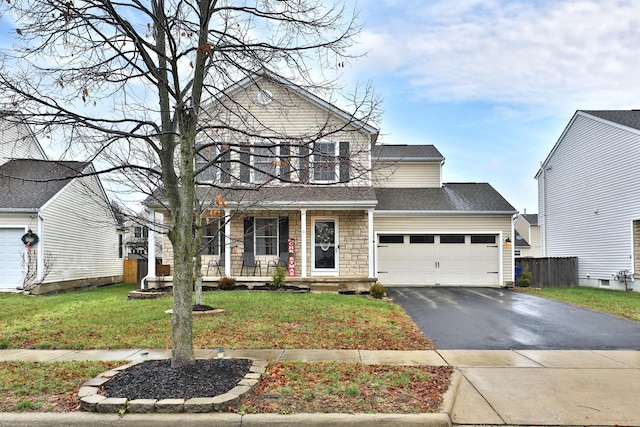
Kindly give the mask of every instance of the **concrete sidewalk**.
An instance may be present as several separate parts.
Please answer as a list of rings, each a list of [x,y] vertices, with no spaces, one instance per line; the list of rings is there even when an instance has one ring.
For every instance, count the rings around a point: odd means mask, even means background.
[[[451,365],[457,368],[454,384],[454,393],[444,414],[409,415],[405,416],[330,414],[283,416],[216,414],[193,416],[182,414],[155,416],[144,419],[128,415],[121,419],[104,414],[74,413],[70,414],[45,414],[0,414],[0,426],[21,424],[42,425],[81,425],[81,422],[104,425],[167,425],[178,420],[184,425],[293,425],[383,425],[387,426],[424,425],[489,425],[640,426],[640,351],[549,351],[527,350],[491,351],[471,350],[405,351],[331,350],[312,350],[227,350],[225,356],[287,361],[326,361],[331,360],[377,364],[426,365]],[[132,349],[128,350],[0,350],[0,360],[60,361],[67,360],[137,360],[170,357],[170,351]],[[215,350],[196,350],[196,358],[215,357]]]

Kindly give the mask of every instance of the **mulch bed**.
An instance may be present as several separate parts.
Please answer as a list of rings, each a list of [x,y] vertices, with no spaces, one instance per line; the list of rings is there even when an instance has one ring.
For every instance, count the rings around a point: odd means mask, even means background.
[[[108,397],[125,397],[130,400],[137,399],[187,399],[199,397],[214,397],[225,393],[235,387],[244,377],[248,373],[252,363],[250,359],[224,359],[220,369],[220,361],[213,359],[197,359],[195,364],[179,368],[170,368],[171,361],[168,359],[147,361],[136,365],[118,374],[104,384],[104,395]]]

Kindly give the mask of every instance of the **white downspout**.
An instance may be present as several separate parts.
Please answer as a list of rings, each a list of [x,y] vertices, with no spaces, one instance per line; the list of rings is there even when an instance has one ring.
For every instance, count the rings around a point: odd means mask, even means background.
[[[38,283],[42,282],[44,273],[44,259],[45,261],[44,252],[44,241],[45,241],[43,233],[43,219],[40,215],[40,212],[38,212],[37,217],[37,232],[39,239],[39,246],[37,249],[37,281]]]

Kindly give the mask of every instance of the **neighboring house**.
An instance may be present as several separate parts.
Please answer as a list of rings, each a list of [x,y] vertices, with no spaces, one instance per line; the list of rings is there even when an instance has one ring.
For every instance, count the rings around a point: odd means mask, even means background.
[[[47,160],[47,157],[41,146],[33,134],[30,127],[24,123],[19,114],[12,112],[0,110],[0,165],[12,159],[32,159]]]
[[[540,230],[538,223],[538,214],[527,214],[525,209],[525,214],[519,214],[516,218],[514,226],[516,235],[514,244],[515,246],[514,252],[515,257],[541,257]]]
[[[216,281],[219,276],[232,276],[241,281],[265,281],[273,271],[266,267],[277,262],[281,254],[292,253],[288,263],[288,282],[308,283],[313,289],[336,290],[368,289],[371,283],[378,281],[388,286],[405,285],[504,286],[513,283],[513,247],[503,242],[513,240],[513,217],[517,211],[487,183],[441,184],[443,157],[432,145],[376,146],[379,131],[279,76],[263,71],[225,90],[223,98],[207,107],[207,118],[232,119],[249,115],[247,111],[237,111],[242,106],[249,106],[252,123],[266,123],[270,131],[266,138],[246,139],[245,146],[237,142],[237,135],[220,133],[195,162],[198,167],[217,155],[219,162],[201,174],[201,179],[216,185],[199,187],[198,197],[212,207],[203,224],[203,273],[206,280]],[[164,199],[159,195],[146,201],[147,206],[164,214],[166,227],[172,219],[164,208]],[[259,261],[261,268],[242,269],[244,252]],[[172,264],[171,245],[165,235],[162,259]],[[154,272],[150,269],[148,283],[154,287]],[[297,141],[315,140],[311,148]],[[216,207],[216,197],[223,198],[225,205]],[[269,182],[268,176],[279,178]],[[150,231],[150,241],[156,238]],[[274,137],[274,129],[281,131]]]
[[[99,179],[96,175],[82,176],[95,171],[90,162],[47,161],[36,140],[29,132],[19,133],[27,126],[8,126],[0,119],[4,133],[0,135],[4,138],[0,144],[0,181],[0,289],[10,289],[23,288],[34,293],[45,293],[77,287],[100,285],[122,281],[123,271],[123,236],[119,233],[113,212]],[[30,155],[39,157],[7,160],[15,156],[26,156]],[[25,244],[29,239],[37,240],[29,245]]]
[[[149,229],[150,225],[147,212],[143,212],[135,217],[130,218],[124,222],[124,234],[126,253],[126,259],[148,259]],[[162,248],[160,238],[155,243],[156,247],[155,251],[156,255],[161,255]]]
[[[640,271],[640,204],[638,197],[640,178],[640,110],[621,111],[577,111],[546,158],[537,174],[539,198],[539,220],[541,228],[542,255],[548,257],[578,257],[578,268],[579,284],[585,286],[624,289],[624,276],[618,273],[626,270],[629,282],[635,273],[636,279]]]

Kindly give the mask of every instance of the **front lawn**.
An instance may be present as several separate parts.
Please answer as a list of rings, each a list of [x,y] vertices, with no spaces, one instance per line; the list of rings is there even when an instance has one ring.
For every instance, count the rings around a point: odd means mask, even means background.
[[[407,350],[432,349],[433,345],[420,331],[402,309],[394,304],[361,296],[349,296],[333,294],[300,294],[273,292],[217,291],[203,293],[203,303],[226,311],[215,315],[193,316],[194,346],[198,348],[313,348],[336,349],[384,349]],[[135,286],[122,284],[48,296],[28,296],[16,294],[0,294],[0,348],[67,349],[170,348],[171,337],[170,324],[171,316],[164,312],[172,307],[172,297],[147,300],[127,300],[127,294]]]
[[[531,288],[516,288],[518,291],[540,296],[588,308],[629,320],[640,321],[640,293],[584,287],[554,288],[553,287],[539,289]]]

